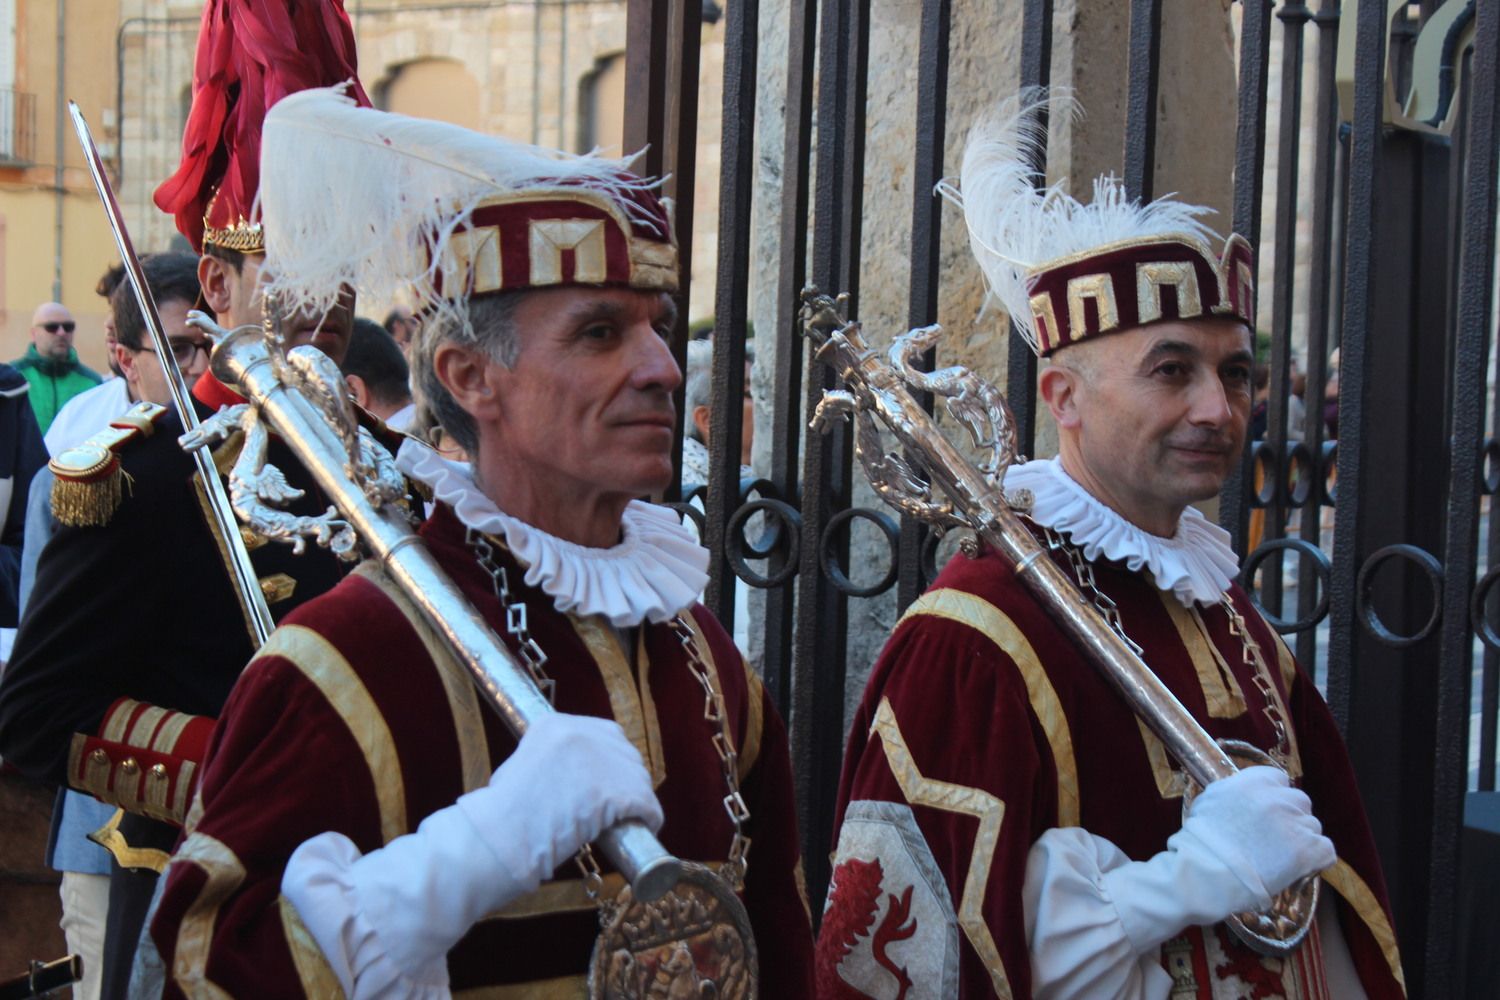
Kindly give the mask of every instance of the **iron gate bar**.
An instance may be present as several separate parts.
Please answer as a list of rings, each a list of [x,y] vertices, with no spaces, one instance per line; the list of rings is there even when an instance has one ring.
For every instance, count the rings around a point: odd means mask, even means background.
[[[681,16],[689,0],[677,0],[673,3],[654,3],[649,0],[628,0],[626,26],[626,68],[623,140],[627,152],[645,151],[635,167],[645,176],[660,178],[669,172],[676,204],[673,219],[680,250],[678,316],[671,340],[672,354],[680,369],[685,366],[687,314],[691,280],[693,197],[696,157],[696,119],[701,18]],[[674,475],[662,498],[671,503],[680,497],[683,421],[679,419],[674,426],[672,450]],[[685,388],[680,385],[673,395],[676,412],[681,415]]]
[[[692,273],[694,216],[696,184],[698,104],[702,24],[701,5],[697,0],[674,0],[656,5],[658,11],[668,10],[669,49],[677,56],[668,62],[666,133],[663,140],[664,154],[669,157],[670,187],[675,203],[673,215],[680,255],[677,321],[669,343],[680,372],[686,370],[686,348]],[[680,491],[684,420],[685,381],[673,393],[674,408],[679,417],[673,428],[674,477],[667,491],[667,499],[677,499]]]
[[[1463,128],[1468,148],[1461,249],[1457,270],[1459,293],[1452,367],[1452,451],[1448,487],[1449,508],[1444,545],[1446,611],[1441,626],[1435,757],[1433,766],[1431,876],[1428,885],[1424,994],[1428,997],[1454,996],[1460,981],[1453,968],[1457,954],[1456,895],[1467,773],[1467,743],[1472,645],[1468,600],[1475,581],[1475,559],[1482,476],[1480,444],[1483,434],[1486,364],[1492,306],[1492,269],[1495,254],[1496,188],[1500,180],[1497,146],[1500,141],[1500,5],[1477,4],[1467,127]]]
[[[913,199],[907,328],[930,325],[938,320],[940,274],[938,268],[941,244],[942,201],[933,190],[943,175],[948,81],[948,59],[951,0],[924,0],[922,7],[918,64],[918,85],[916,107],[916,138],[913,168]],[[900,538],[897,565],[898,579],[897,614],[903,613],[928,585],[920,553],[930,528],[923,522],[903,514],[900,520]],[[921,364],[929,372],[935,366],[936,348],[924,352]],[[921,406],[930,413],[934,404],[930,392],[917,395]]]
[[[1270,42],[1271,0],[1242,0],[1243,12],[1240,41],[1232,230],[1247,239],[1257,255],[1257,276],[1259,269],[1260,233],[1266,124],[1266,103]],[[1240,555],[1245,555],[1248,530],[1249,454],[1248,448],[1226,480],[1220,494],[1220,524],[1230,532],[1232,546]]]
[[[708,486],[705,545],[712,554],[706,604],[732,636],[734,629],[736,577],[724,555],[727,523],[740,501],[740,462],[745,384],[745,343],[750,267],[750,226],[740,222],[751,217],[754,170],[753,164],[758,43],[759,0],[737,0],[726,9],[724,51],[719,232],[714,320]],[[686,424],[692,415],[685,413],[680,423]]]
[[[638,166],[644,176],[659,177],[664,171],[669,50],[668,37],[668,5],[646,0],[628,0],[626,25],[625,110],[623,141],[626,151],[646,150]]]
[[[806,279],[810,149],[816,36],[815,0],[792,0],[789,9],[785,127],[782,156],[779,258],[774,296],[776,307],[776,361],[773,386],[771,477],[781,500],[797,504],[800,495],[799,464],[803,426],[799,404],[802,396],[803,342],[799,325],[800,291]],[[790,581],[766,593],[762,672],[783,719],[790,720],[792,679],[795,584]],[[769,570],[773,575],[783,568],[782,558],[772,558]]]
[[[1347,740],[1351,713],[1357,570],[1361,562],[1357,543],[1364,538],[1365,505],[1356,484],[1361,471],[1363,442],[1362,426],[1366,400],[1365,370],[1370,327],[1373,319],[1371,284],[1374,278],[1376,193],[1383,124],[1385,33],[1385,4],[1365,3],[1359,7],[1356,23],[1354,99],[1348,163],[1343,308],[1340,341],[1340,368],[1338,481],[1350,487],[1339,491],[1338,528],[1340,543],[1334,546],[1327,693],[1328,704]]]
[[[1295,247],[1300,184],[1299,166],[1304,26],[1312,14],[1304,2],[1283,3],[1276,16],[1282,23],[1282,57],[1275,229],[1275,258],[1272,264],[1272,297],[1270,377],[1266,436],[1276,460],[1278,482],[1285,484],[1290,480],[1291,466],[1286,446],[1288,439],[1288,400],[1295,277]],[[1262,605],[1281,617],[1284,562],[1279,558],[1265,568],[1261,591]],[[1263,541],[1273,541],[1284,536],[1283,524],[1288,512],[1288,489],[1278,488],[1264,514]],[[1251,330],[1253,349],[1256,332]]]
[[[802,480],[802,528],[790,727],[809,899],[821,900],[826,893],[835,801],[843,744],[843,717],[847,637],[847,598],[821,570],[823,531],[833,513],[851,505],[851,430],[846,422],[827,433],[807,435]],[[868,56],[869,0],[825,0],[821,7],[814,226],[811,273],[813,283],[826,290],[849,293],[850,316],[857,315]],[[815,364],[808,373],[805,413],[811,413],[825,390],[834,387],[835,380],[830,367]],[[847,534],[837,552],[838,561],[848,564]]]
[[[1307,356],[1303,439],[1314,459],[1315,490],[1301,510],[1299,537],[1317,546],[1320,540],[1326,467],[1323,461],[1323,402],[1327,377],[1328,333],[1332,323],[1332,260],[1336,163],[1338,147],[1335,78],[1339,14],[1336,0],[1324,0],[1314,18],[1318,31],[1318,42],[1311,235],[1312,240],[1309,282]],[[1299,559],[1298,618],[1307,618],[1320,603],[1326,611],[1330,597],[1326,587],[1320,596],[1311,585]],[[1310,675],[1315,676],[1318,643],[1316,629],[1307,629],[1296,637],[1296,657]]]
[[[1037,358],[1011,322],[1007,346],[1005,393],[1014,420],[1019,452],[1028,456],[1034,454],[1037,425],[1037,403],[1036,396]],[[1053,0],[1023,0],[1020,87],[1049,87],[1052,43]],[[1034,184],[1040,188],[1046,185],[1046,144],[1033,159]],[[1042,132],[1046,132],[1048,118],[1044,113],[1038,119]]]
[[[1160,28],[1161,0],[1130,0],[1129,18],[1126,121],[1124,135],[1123,179],[1128,196],[1144,203],[1153,198],[1155,166],[1155,147],[1160,57]]]

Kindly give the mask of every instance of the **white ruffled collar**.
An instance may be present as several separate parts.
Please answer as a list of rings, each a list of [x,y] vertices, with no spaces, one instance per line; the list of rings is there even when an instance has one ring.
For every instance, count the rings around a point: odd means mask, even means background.
[[[603,616],[620,629],[647,622],[662,623],[693,604],[706,586],[709,554],[670,509],[637,501],[629,502],[622,517],[622,542],[610,548],[591,548],[561,539],[501,511],[494,502],[478,489],[466,464],[452,463],[427,446],[408,438],[398,452],[397,465],[405,475],[429,486],[435,499],[449,505],[463,524],[475,530],[500,535],[525,568],[524,581],[551,596],[560,612]]]
[[[1093,496],[1067,474],[1058,458],[1028,461],[1008,469],[1003,483],[1006,490],[1026,489],[1035,496],[1031,519],[1068,537],[1091,562],[1102,557],[1126,564],[1131,571],[1148,570],[1156,586],[1170,592],[1185,606],[1218,604],[1240,569],[1227,532],[1191,507],[1185,509],[1174,536],[1167,538],[1147,533]]]

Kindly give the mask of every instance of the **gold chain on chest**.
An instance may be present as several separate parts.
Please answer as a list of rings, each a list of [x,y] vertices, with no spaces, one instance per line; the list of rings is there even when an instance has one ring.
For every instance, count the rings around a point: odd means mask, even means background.
[[[689,670],[703,689],[705,697],[704,718],[715,730],[710,742],[719,758],[728,793],[723,797],[723,805],[732,825],[733,833],[726,863],[719,873],[736,892],[742,888],[748,864],[749,838],[743,834],[743,826],[751,816],[739,787],[738,760],[722,693],[713,680],[712,668],[701,655],[694,632],[679,612],[667,624],[682,646]],[[549,657],[530,633],[525,603],[515,598],[509,583],[507,569],[495,560],[495,545],[500,544],[481,532],[467,528],[465,539],[479,566],[491,579],[493,590],[503,609],[506,631],[516,640],[518,652],[531,676],[549,703],[554,703],[556,682],[545,669]],[[575,859],[585,879],[590,897],[597,899],[603,879],[590,845],[585,844]]]
[[[1226,591],[1220,598],[1220,606],[1226,613],[1231,634],[1241,642],[1242,664],[1248,667],[1254,685],[1262,700],[1262,714],[1268,719],[1275,737],[1275,745],[1266,752],[1284,769],[1290,768],[1289,727],[1280,707],[1280,700],[1267,664],[1244,619]],[[1093,604],[1115,634],[1140,657],[1144,649],[1127,634],[1116,602],[1102,591],[1097,582],[1092,563],[1084,557],[1082,550],[1051,528],[1043,527],[1044,540],[1050,550],[1063,553],[1069,561],[1077,586]]]

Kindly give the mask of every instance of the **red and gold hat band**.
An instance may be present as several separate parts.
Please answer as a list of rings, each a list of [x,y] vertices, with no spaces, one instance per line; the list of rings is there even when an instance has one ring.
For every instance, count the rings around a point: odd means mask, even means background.
[[[1089,337],[1162,321],[1216,316],[1239,319],[1254,328],[1255,307],[1253,253],[1245,238],[1233,234],[1217,259],[1200,241],[1184,236],[1162,236],[1118,242],[1049,262],[1027,273],[1032,320],[1041,357]]]
[[[495,196],[482,202],[443,246],[443,262],[437,284],[440,295],[459,288],[469,296],[566,285],[611,286],[670,292],[678,290],[678,251],[674,241],[660,237],[647,226],[629,219],[618,203],[606,194],[580,187],[559,186]],[[657,201],[660,217],[651,221],[670,234],[670,220]]]

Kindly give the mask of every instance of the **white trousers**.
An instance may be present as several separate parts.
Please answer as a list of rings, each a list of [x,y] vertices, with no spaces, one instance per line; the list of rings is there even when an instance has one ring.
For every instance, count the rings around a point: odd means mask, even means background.
[[[109,875],[63,872],[60,890],[63,915],[60,922],[70,954],[80,954],[83,964],[83,979],[72,989],[75,1000],[100,1000],[104,937],[109,901]]]

